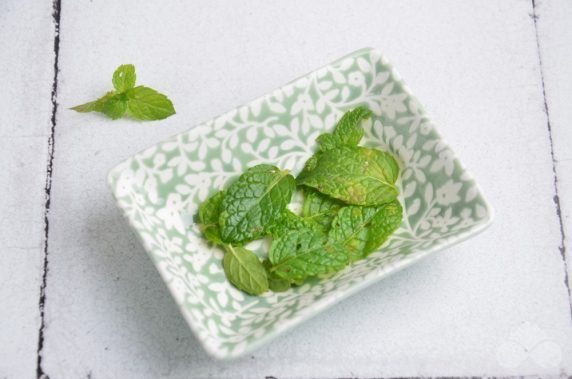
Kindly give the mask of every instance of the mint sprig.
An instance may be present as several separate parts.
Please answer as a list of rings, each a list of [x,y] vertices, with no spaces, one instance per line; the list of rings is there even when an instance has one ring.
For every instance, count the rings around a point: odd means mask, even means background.
[[[128,116],[140,120],[159,120],[164,119],[176,113],[173,104],[166,96],[151,88],[144,86],[139,86],[135,87],[136,79],[135,67],[131,64],[125,64],[118,67],[113,75],[112,82],[115,90],[107,93],[97,100],[69,108],[81,113],[94,112],[101,112],[108,116],[114,120],[124,116]]]

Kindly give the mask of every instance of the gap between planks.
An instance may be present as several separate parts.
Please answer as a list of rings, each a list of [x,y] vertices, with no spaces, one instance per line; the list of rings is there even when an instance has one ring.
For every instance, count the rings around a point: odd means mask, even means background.
[[[49,263],[48,256],[49,217],[51,194],[54,153],[56,118],[58,107],[57,97],[59,64],[60,30],[61,12],[61,0],[53,0],[52,7],[52,19],[54,26],[54,36],[53,49],[54,53],[53,74],[53,78],[51,96],[52,109],[50,123],[50,134],[48,140],[48,156],[46,169],[45,196],[44,223],[44,239],[42,271],[39,302],[40,324],[38,332],[37,357],[36,366],[36,375],[38,379],[49,379],[49,377],[44,371],[42,365],[42,356],[44,345],[45,313],[44,313],[46,298],[47,275],[49,270],[48,263]]]
[[[558,222],[559,222],[560,240],[560,246],[558,247],[564,267],[564,283],[567,289],[570,315],[572,319],[572,294],[568,274],[568,265],[566,257],[566,240],[564,228],[559,194],[558,177],[553,143],[552,128],[548,103],[546,93],[543,62],[541,53],[538,26],[538,16],[536,12],[537,7],[536,0],[531,0],[532,8],[532,13],[531,17],[533,21],[535,33],[538,56],[539,68],[544,106],[544,111],[546,115],[546,123],[550,147],[550,152],[552,165],[554,194],[553,201],[555,205],[555,210]]]

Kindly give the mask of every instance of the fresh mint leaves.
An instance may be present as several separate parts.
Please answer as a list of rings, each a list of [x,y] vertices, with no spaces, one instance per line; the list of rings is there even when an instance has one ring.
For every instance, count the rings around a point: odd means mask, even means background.
[[[397,197],[398,191],[395,185],[399,172],[399,167],[393,157],[388,153],[375,149],[356,146],[341,145],[320,154],[315,165],[311,168],[306,167],[296,179],[297,184],[311,187],[324,194],[350,204],[368,206],[390,202]]]
[[[358,146],[364,134],[360,123],[373,115],[367,108],[359,107],[348,112],[341,118],[333,132],[320,135],[317,139],[319,150],[309,159],[296,179],[288,172],[271,165],[263,164],[252,167],[245,172],[225,190],[216,193],[201,204],[198,213],[199,226],[206,239],[226,250],[222,264],[228,280],[237,288],[251,295],[259,295],[267,291],[282,292],[302,284],[309,278],[333,273],[377,250],[402,223],[403,210],[397,198],[398,192],[396,181],[399,175],[399,166],[391,154],[375,149]],[[113,92],[96,101],[79,106],[82,111],[101,111],[115,118],[127,113],[146,119],[163,116],[161,104],[169,99],[156,97],[156,91],[143,87],[135,87],[135,70],[122,65],[114,75],[113,82],[118,93]],[[243,246],[250,241],[269,236],[272,240],[268,257],[263,261],[252,251]],[[287,208],[298,184],[305,198],[300,216]]]
[[[171,102],[166,96],[153,89],[143,86],[137,86],[137,87],[130,89],[125,92],[127,99],[127,103],[129,114],[135,118],[141,120],[160,120],[168,117],[175,113],[175,111]]]
[[[319,224],[325,230],[329,230],[332,222],[337,213],[344,204],[343,202],[323,194],[309,187],[308,187],[304,189],[305,196],[302,211],[303,217]]]
[[[126,64],[118,67],[113,75],[112,82],[115,89],[120,93],[132,88],[135,87],[136,77],[135,71],[135,67],[131,64]]]
[[[270,272],[276,273],[278,277],[285,279],[298,281],[321,274],[325,274],[342,269],[348,264],[348,255],[339,244],[328,244],[324,235],[315,232],[311,230],[304,230],[302,231],[292,231],[274,240],[269,252],[269,259],[273,266],[271,267]]]
[[[260,259],[251,251],[239,246],[226,245],[226,252],[223,261],[223,265],[225,273],[230,282],[238,288],[251,295],[258,295],[267,291],[269,287],[267,273]]]
[[[223,245],[220,233],[219,221],[221,209],[221,205],[224,197],[224,191],[219,191],[201,204],[198,213],[198,217],[200,224],[200,229],[203,234],[209,241],[219,245]]]
[[[97,100],[70,108],[71,109],[81,113],[94,112],[101,112],[108,116],[114,120],[122,117],[126,115],[139,120],[162,120],[176,113],[171,101],[164,95],[151,88],[143,86],[139,86],[135,87],[136,79],[135,67],[129,63],[118,67],[113,75],[112,81],[115,91],[110,91]]]
[[[310,229],[317,232],[327,230],[324,227],[311,218],[299,216],[287,209],[282,213],[281,217],[275,220],[266,228],[266,232],[274,238],[276,238],[294,230],[298,231],[303,230]]]
[[[118,94],[112,96],[107,100],[103,104],[101,112],[112,118],[114,120],[119,118],[123,116],[127,109],[127,102],[124,94]]]
[[[295,188],[295,179],[286,171],[282,171],[274,166],[262,164],[249,169],[243,174],[227,190],[221,205],[221,212],[219,220],[221,228],[221,237],[223,241],[229,243],[242,244],[261,237],[265,234],[265,228],[275,220],[281,217],[283,212],[290,201]]]
[[[343,207],[339,212],[333,221],[328,237],[330,243],[336,243],[342,245],[349,254],[350,261],[354,261],[363,258],[381,246],[387,239],[399,226],[402,220],[402,208],[399,202],[397,200],[379,206],[369,207],[351,206]]]
[[[370,118],[372,114],[370,110],[363,107],[358,107],[346,113],[345,113],[338,123],[335,129],[332,133],[327,133],[320,135],[317,139],[317,141],[320,145],[320,149],[324,151],[344,145],[353,146],[357,146],[364,134],[364,131],[360,124],[362,120]]]

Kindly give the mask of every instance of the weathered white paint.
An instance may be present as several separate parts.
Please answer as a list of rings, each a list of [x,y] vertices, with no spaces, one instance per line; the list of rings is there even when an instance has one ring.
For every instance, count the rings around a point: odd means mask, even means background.
[[[560,233],[553,202],[553,176],[531,3],[520,1],[490,2],[423,1],[399,2],[364,1],[268,2],[249,0],[232,7],[223,1],[164,2],[144,3],[133,1],[64,1],[62,15],[61,71],[50,223],[50,246],[43,370],[52,378],[101,377],[247,378],[258,377],[363,377],[425,375],[511,375],[572,373],[572,326],[562,260],[559,253]],[[209,359],[192,336],[144,252],[114,206],[104,180],[108,169],[134,152],[255,97],[344,54],[363,46],[382,48],[429,111],[441,131],[477,179],[496,209],[497,221],[486,233],[429,259],[344,302],[245,359],[222,364]],[[112,122],[100,116],[77,114],[63,109],[102,94],[109,86],[111,73],[118,64],[135,62],[140,81],[170,94],[179,114],[159,123]],[[551,95],[563,106],[567,100],[564,89]],[[519,344],[532,350],[519,356]],[[540,27],[540,37],[554,33]],[[562,187],[561,199],[571,192]],[[571,116],[563,113],[562,124]]]
[[[0,2],[0,185],[1,190],[0,201],[0,378],[33,378],[36,374],[36,354],[40,321],[38,303],[42,266],[44,235],[44,214],[47,147],[50,127],[51,107],[50,97],[53,75],[53,28],[50,1],[23,1],[9,0]]]
[[[536,13],[538,17],[537,21],[547,101],[551,126],[556,169],[558,177],[558,187],[564,233],[567,238],[564,242],[566,250],[569,279],[572,283],[572,249],[571,245],[572,231],[572,103],[572,53],[569,48],[572,43],[572,29],[569,22],[572,18],[572,3],[558,0],[537,2]]]

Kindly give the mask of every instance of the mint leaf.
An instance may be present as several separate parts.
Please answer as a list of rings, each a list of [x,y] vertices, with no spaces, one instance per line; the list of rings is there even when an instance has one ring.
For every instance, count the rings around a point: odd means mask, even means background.
[[[94,101],[83,104],[70,108],[70,109],[81,113],[94,112],[92,111],[102,112],[105,102],[112,97],[115,93],[114,91],[110,91],[100,98]]]
[[[291,285],[290,281],[286,279],[284,279],[277,277],[273,276],[269,278],[269,288],[271,291],[279,293],[280,292],[284,292],[290,289]]]
[[[328,241],[334,244],[336,243],[342,245],[349,254],[350,261],[354,261],[363,258],[381,246],[400,225],[402,221],[402,208],[399,202],[396,200],[390,203],[375,207],[348,206],[341,209],[334,220],[328,236]]]
[[[267,259],[263,260],[263,265],[266,270],[269,284],[269,289],[274,292],[283,292],[287,290],[292,286],[289,280],[278,277],[272,270],[272,263]]]
[[[223,259],[223,265],[226,276],[231,283],[240,290],[252,295],[258,295],[268,291],[268,280],[265,268],[259,258],[251,251],[239,246],[226,245],[226,252]]]
[[[369,109],[362,107],[358,107],[345,113],[336,126],[335,130],[331,133],[322,134],[317,139],[317,141],[320,145],[320,150],[325,151],[342,145],[357,146],[364,134],[364,130],[360,125],[361,121],[371,117],[372,113]]]
[[[97,110],[96,108],[98,105],[98,100],[86,103],[76,106],[69,108],[70,109],[82,113],[92,112]]]
[[[323,153],[322,151],[318,151],[307,160],[304,165],[303,172],[311,171],[315,169]]]
[[[102,112],[114,120],[119,118],[124,115],[127,109],[127,103],[122,95],[114,95],[108,99],[103,103]]]
[[[224,197],[224,191],[219,191],[203,202],[199,207],[198,216],[201,231],[207,240],[219,245],[223,243],[220,236],[220,232],[219,221],[221,204]]]
[[[302,211],[304,218],[315,222],[322,226],[323,231],[327,231],[330,229],[332,221],[339,210],[344,204],[338,200],[323,194],[307,186],[304,190],[305,196]]]
[[[117,68],[113,75],[112,81],[113,85],[118,92],[123,92],[134,87],[136,80],[135,67],[131,64],[124,64]]]
[[[94,101],[75,106],[69,109],[84,113],[96,111],[104,113],[113,119],[121,117],[126,114],[131,115],[133,118],[141,120],[157,120],[164,119],[176,113],[172,103],[165,95],[160,93],[153,89],[143,86],[134,87],[136,80],[135,67],[129,63],[118,67],[113,75],[112,81],[116,91],[111,91],[99,99]]]
[[[223,241],[231,243],[243,243],[264,235],[266,227],[281,217],[283,212],[290,201],[295,187],[295,179],[286,171],[282,171],[274,166],[262,164],[249,169],[238,178],[227,190],[221,205],[222,212],[220,216],[221,236]]]
[[[297,281],[321,274],[337,271],[345,267],[348,262],[348,256],[340,246],[336,244],[327,244],[322,234],[309,230],[304,231],[292,231],[274,240],[269,251],[269,259],[273,266],[270,271],[276,274],[280,278]]]
[[[399,171],[399,166],[391,154],[374,149],[362,147],[342,146],[323,152],[312,169],[305,168],[296,179],[297,184],[309,186],[325,194],[350,204],[367,206],[382,204],[394,200],[399,192],[395,184]]]
[[[176,113],[175,112],[172,102],[164,95],[153,89],[143,86],[139,86],[125,91],[128,99],[128,106],[130,115],[137,119],[144,120],[157,120],[164,119]]]
[[[322,227],[312,219],[301,217],[295,214],[291,210],[285,209],[281,216],[273,222],[270,223],[266,229],[266,234],[272,235],[272,237],[276,238],[293,230],[313,230],[319,232],[323,231]]]

